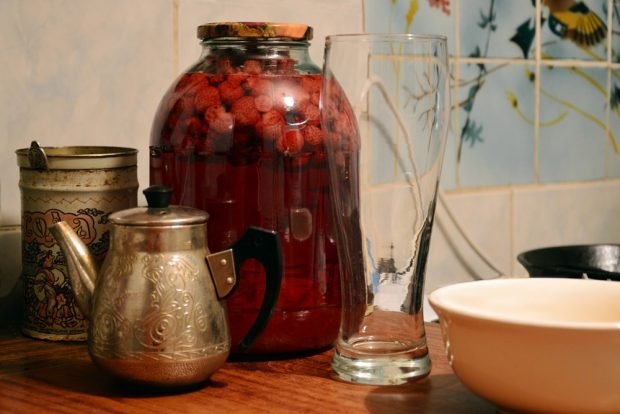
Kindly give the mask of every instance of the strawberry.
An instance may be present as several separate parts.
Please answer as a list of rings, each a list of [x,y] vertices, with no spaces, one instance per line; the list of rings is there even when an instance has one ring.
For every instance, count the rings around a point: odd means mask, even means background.
[[[262,115],[261,119],[255,126],[256,133],[265,140],[276,140],[282,136],[284,132],[285,122],[284,118],[278,111],[274,110],[270,110]]]
[[[219,84],[225,80],[225,76],[221,74],[213,74],[209,76],[209,81],[210,85],[215,86],[219,85]]]
[[[315,105],[318,106],[319,106],[320,102],[320,92],[312,92],[310,96],[310,102]]]
[[[193,113],[194,99],[193,95],[183,95],[175,101],[172,106],[171,113],[176,114],[179,118],[183,118]]]
[[[240,98],[233,103],[231,108],[231,112],[233,115],[236,123],[241,126],[253,126],[262,118],[256,107],[254,102],[254,98],[250,96],[245,96]]]
[[[215,87],[208,86],[206,87],[202,87],[198,89],[194,98],[194,108],[196,113],[204,113],[208,107],[220,105],[221,104],[219,90]]]
[[[310,94],[316,93],[320,92],[321,86],[321,79],[319,75],[310,75],[308,76],[302,76],[300,82],[301,87],[305,90]]]
[[[319,145],[323,144],[324,139],[324,135],[322,129],[314,125],[309,125],[302,129],[302,133],[305,141],[311,145]]]
[[[301,113],[306,120],[308,125],[320,125],[320,113],[318,107],[309,102],[308,102],[301,108]]]
[[[189,73],[182,76],[178,81],[174,88],[175,92],[186,93],[186,91],[200,84],[204,84],[207,87],[209,83],[207,75],[203,73],[197,72],[195,73]]]
[[[282,124],[266,125],[263,121],[259,121],[255,126],[255,130],[257,134],[261,138],[266,141],[276,141],[283,135],[284,131],[284,125]]]
[[[290,74],[294,73],[294,68],[297,62],[296,60],[288,58],[285,58],[281,59],[277,59],[277,72],[281,74]]]
[[[285,121],[283,117],[278,111],[274,110],[270,110],[262,115],[262,121],[267,125],[281,124],[284,125]]]
[[[282,135],[276,140],[276,147],[279,151],[285,155],[294,155],[300,152],[304,145],[304,139],[302,134],[300,130],[296,129],[289,129]]]
[[[273,106],[273,101],[271,97],[266,95],[259,95],[254,98],[254,102],[257,109],[261,112],[267,112],[271,110]]]
[[[273,83],[269,80],[259,76],[251,76],[246,79],[245,84],[251,95],[255,96],[262,95],[272,96],[273,92]]]
[[[209,107],[205,110],[204,117],[208,123],[211,123],[215,121],[221,113],[225,113],[226,112],[225,108],[221,105],[217,105]]]
[[[186,118],[183,122],[182,126],[185,130],[185,134],[194,137],[200,135],[202,128],[202,124],[200,120],[196,117],[192,117]]]
[[[241,86],[250,76],[249,74],[242,72],[236,72],[238,73],[233,73],[228,75],[226,79],[228,81],[232,84],[236,86]]]
[[[217,110],[213,113],[209,114],[209,117],[212,118],[209,125],[209,134],[228,134],[232,133],[234,125],[234,120],[233,115],[229,113],[224,111],[220,106],[221,110]]]
[[[227,80],[218,85],[220,95],[222,102],[227,104],[231,104],[246,94],[243,89],[240,85],[230,81],[231,80]]]
[[[251,59],[247,59],[249,60],[244,61],[243,67],[243,71],[246,73],[252,74],[256,75],[262,73],[262,69],[261,62],[257,60]]]
[[[349,117],[343,113],[341,113],[336,116],[334,123],[335,130],[343,135],[347,136],[351,134],[353,130],[353,125]]]

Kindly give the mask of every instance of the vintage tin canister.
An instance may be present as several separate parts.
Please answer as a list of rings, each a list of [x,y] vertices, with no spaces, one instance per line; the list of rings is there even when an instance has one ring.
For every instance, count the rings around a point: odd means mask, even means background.
[[[34,338],[52,340],[86,340],[87,321],[78,308],[72,293],[64,256],[48,228],[53,224],[60,221],[68,222],[88,247],[100,263],[108,250],[109,236],[108,217],[112,212],[137,206],[137,150],[130,148],[95,146],[41,147],[34,141],[31,147],[17,150],[17,160],[20,171],[20,179],[22,222],[22,274],[25,296],[25,306],[22,327],[23,333]]]

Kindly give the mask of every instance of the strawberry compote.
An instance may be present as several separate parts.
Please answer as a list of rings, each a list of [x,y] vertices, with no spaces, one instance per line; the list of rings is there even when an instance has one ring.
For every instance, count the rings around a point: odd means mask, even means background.
[[[210,250],[215,252],[229,248],[251,225],[276,231],[281,241],[284,271],[280,293],[276,307],[266,328],[249,349],[252,353],[281,353],[314,350],[331,345],[338,333],[340,318],[340,285],[337,255],[332,222],[328,172],[324,141],[329,134],[321,128],[319,109],[321,78],[319,69],[309,60],[308,49],[311,28],[300,25],[281,25],[237,24],[201,25],[198,36],[204,41],[201,59],[173,84],[162,100],[153,125],[151,141],[150,184],[164,184],[174,189],[173,203],[204,209],[210,214],[207,236]],[[264,271],[258,262],[249,259],[241,267],[238,287],[227,300],[233,352],[254,321],[262,302],[264,289]],[[335,119],[331,128],[336,132],[337,126],[346,124]],[[295,34],[301,26],[305,31]]]

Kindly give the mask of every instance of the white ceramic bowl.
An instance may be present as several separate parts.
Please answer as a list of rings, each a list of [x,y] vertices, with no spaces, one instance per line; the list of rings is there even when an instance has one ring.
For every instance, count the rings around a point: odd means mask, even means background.
[[[439,317],[446,351],[453,370],[462,382],[475,393],[505,410],[521,412],[554,413],[620,413],[620,282],[553,278],[525,278],[467,282],[441,288],[429,294],[429,302]]]

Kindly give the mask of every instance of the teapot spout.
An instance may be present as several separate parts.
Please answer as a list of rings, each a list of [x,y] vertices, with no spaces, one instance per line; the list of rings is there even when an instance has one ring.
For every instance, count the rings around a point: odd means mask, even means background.
[[[91,304],[98,270],[94,258],[87,247],[73,230],[68,223],[61,221],[51,226],[50,231],[60,246],[65,258],[73,293],[77,304],[84,316],[89,319],[91,311]]]

